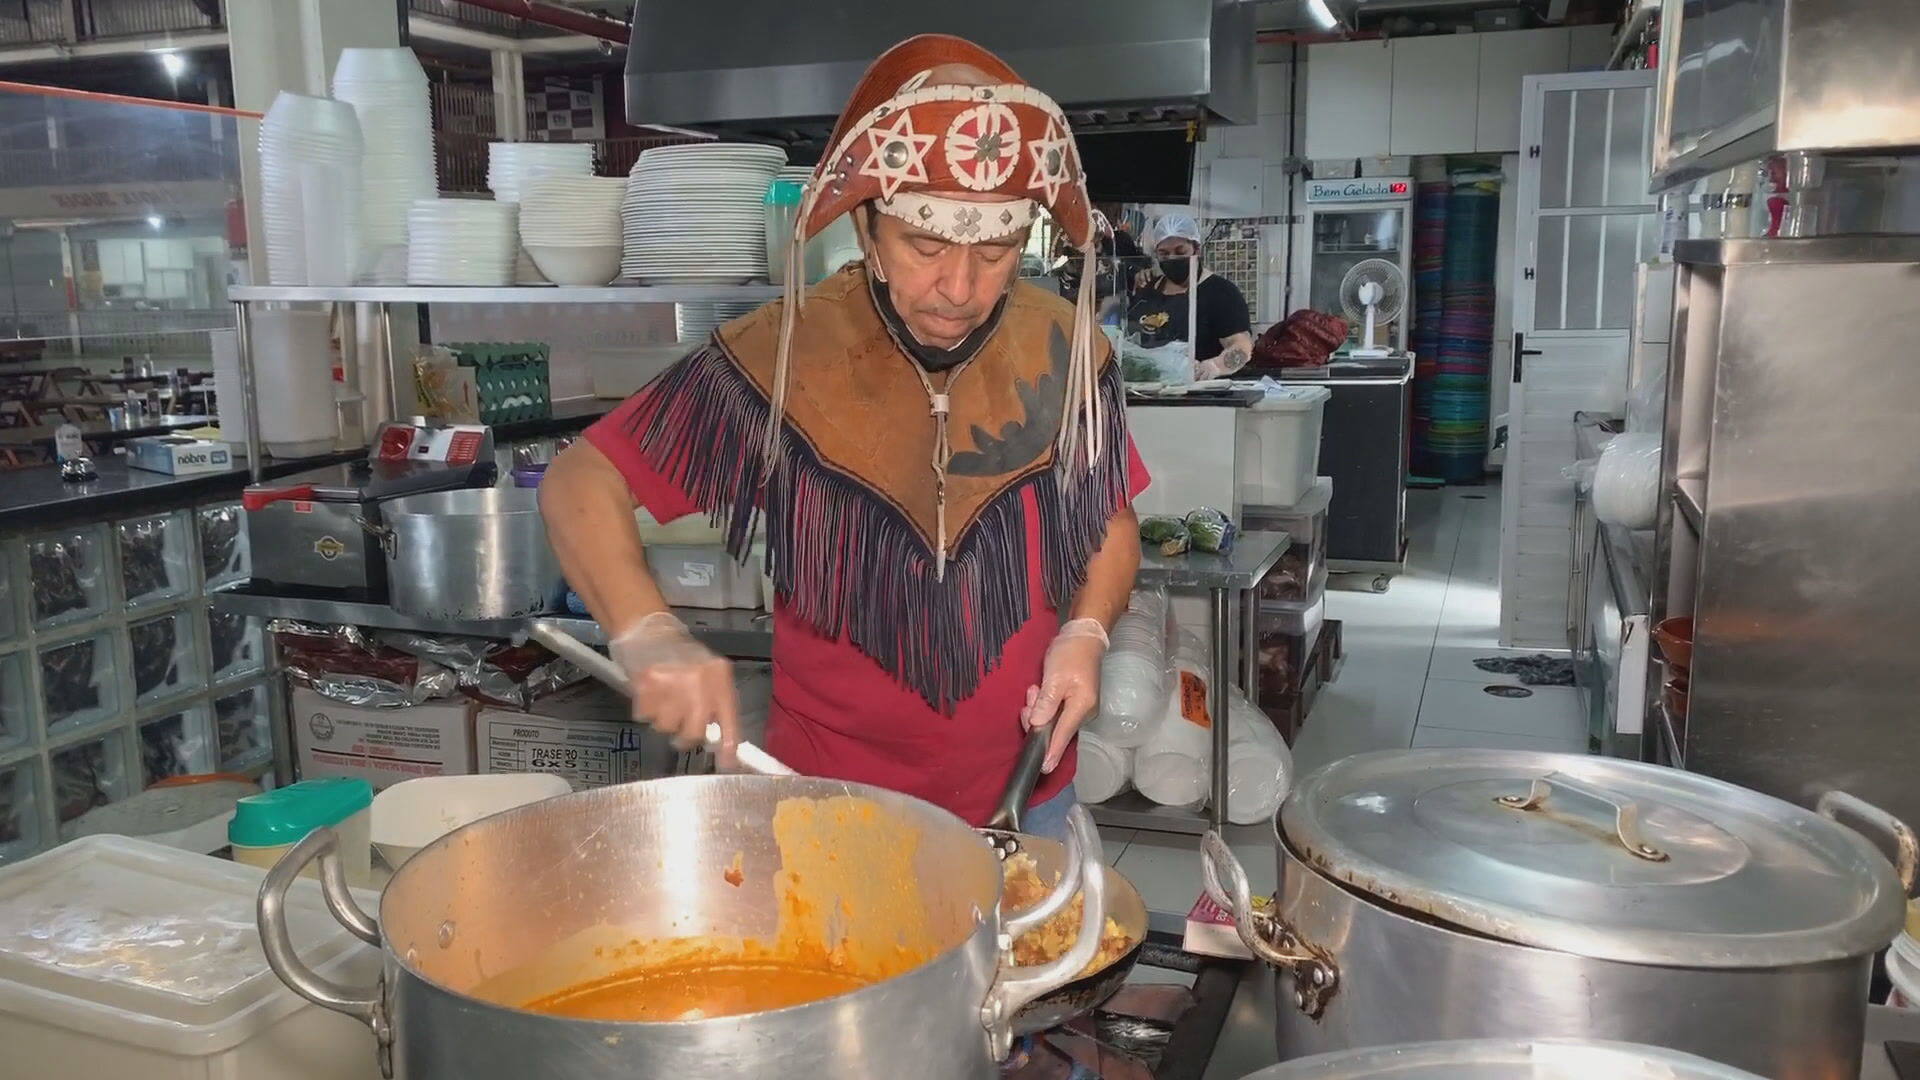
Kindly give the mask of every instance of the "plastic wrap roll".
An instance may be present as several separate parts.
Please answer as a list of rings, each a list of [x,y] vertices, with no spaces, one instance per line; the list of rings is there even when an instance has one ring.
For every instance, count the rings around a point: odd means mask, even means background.
[[[1211,724],[1207,708],[1208,692],[1197,638],[1182,631],[1176,653],[1176,673],[1166,699],[1164,717],[1149,740],[1135,753],[1134,786],[1149,799],[1162,805],[1197,809],[1206,803],[1211,777]]]
[[[1164,590],[1144,590],[1133,593],[1127,612],[1118,619],[1110,635],[1110,646],[1102,665],[1099,709],[1083,728],[1118,750],[1137,748],[1147,741],[1165,712],[1170,663],[1167,635],[1168,598]]]
[[[1113,746],[1096,734],[1082,729],[1078,739],[1078,755],[1074,781],[1076,796],[1083,803],[1105,802],[1127,789],[1131,777],[1133,750]]]
[[[1661,482],[1661,436],[1649,433],[1627,433],[1616,436],[1603,447],[1595,469],[1593,485],[1593,500],[1596,516],[1603,522],[1630,529],[1644,529],[1654,527]]]
[[[1271,819],[1292,787],[1294,771],[1291,753],[1280,734],[1263,711],[1238,690],[1229,693],[1229,748],[1227,818],[1235,824],[1254,824]]]

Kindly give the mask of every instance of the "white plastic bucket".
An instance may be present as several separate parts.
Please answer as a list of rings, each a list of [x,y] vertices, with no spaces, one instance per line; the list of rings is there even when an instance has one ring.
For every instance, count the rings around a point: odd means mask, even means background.
[[[1332,394],[1325,386],[1295,386],[1270,392],[1262,402],[1236,413],[1236,451],[1238,491],[1242,505],[1291,507],[1303,500],[1312,490],[1318,474],[1320,440],[1325,407]]]

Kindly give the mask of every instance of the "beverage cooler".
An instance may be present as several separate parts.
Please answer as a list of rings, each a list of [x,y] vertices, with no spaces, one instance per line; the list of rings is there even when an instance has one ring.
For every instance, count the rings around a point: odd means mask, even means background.
[[[1341,280],[1350,269],[1367,258],[1385,258],[1400,266],[1408,294],[1400,314],[1375,339],[1401,353],[1407,350],[1408,330],[1414,308],[1412,293],[1412,179],[1405,177],[1373,177],[1352,179],[1307,180],[1305,194],[1309,234],[1307,280],[1309,306],[1314,310],[1349,318],[1349,342],[1358,343],[1363,328],[1343,311],[1340,295]]]

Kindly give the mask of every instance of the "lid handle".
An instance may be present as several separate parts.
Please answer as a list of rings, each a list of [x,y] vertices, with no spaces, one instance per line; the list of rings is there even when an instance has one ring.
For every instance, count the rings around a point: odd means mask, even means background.
[[[1614,837],[1631,854],[1646,861],[1663,862],[1671,857],[1665,852],[1646,842],[1640,831],[1640,810],[1638,804],[1630,798],[1589,785],[1559,773],[1533,779],[1526,795],[1505,795],[1495,798],[1496,803],[1507,808],[1524,812],[1537,811],[1545,806],[1556,785],[1564,790],[1601,803],[1611,808],[1615,812]]]
[[[1916,837],[1914,830],[1894,815],[1843,791],[1831,790],[1819,796],[1815,808],[1817,813],[1836,822],[1841,822],[1841,814],[1845,813],[1883,831],[1892,841],[1895,852],[1894,867],[1899,878],[1904,895],[1910,898],[1914,895],[1916,880],[1920,875],[1920,837]]]

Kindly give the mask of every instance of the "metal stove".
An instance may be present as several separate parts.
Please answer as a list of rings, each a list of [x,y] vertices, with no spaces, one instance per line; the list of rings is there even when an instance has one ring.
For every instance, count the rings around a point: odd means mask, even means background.
[[[284,589],[376,603],[387,601],[386,563],[379,542],[367,527],[382,524],[381,504],[401,497],[428,492],[492,486],[499,477],[492,431],[483,425],[438,426],[417,420],[413,423],[383,423],[366,459],[320,468],[247,487],[242,494],[255,581]]]

